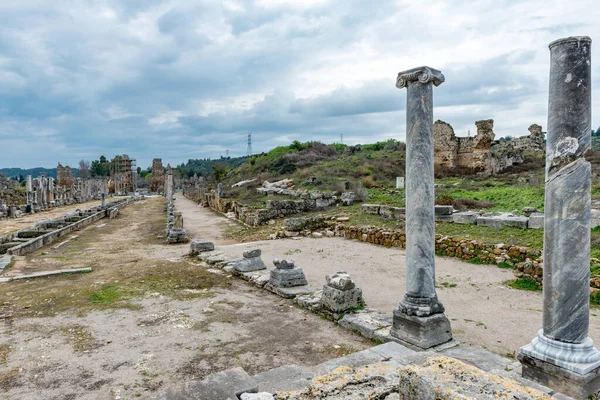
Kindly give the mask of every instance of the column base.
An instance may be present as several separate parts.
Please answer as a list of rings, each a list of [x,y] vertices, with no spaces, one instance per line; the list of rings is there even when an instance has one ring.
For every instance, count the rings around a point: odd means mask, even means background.
[[[523,347],[517,357],[522,366],[522,374],[523,378],[529,379],[563,394],[578,399],[585,399],[594,394],[600,391],[600,366],[585,374],[580,374],[554,364],[550,362],[539,359],[523,353]]]
[[[554,365],[579,374],[586,374],[600,366],[600,353],[593,345],[592,339],[588,337],[581,343],[569,343],[563,342],[549,338],[543,335],[543,330],[539,330],[537,335],[530,344],[524,346],[520,349],[520,353],[534,358],[539,360],[548,362]]]
[[[451,341],[452,337],[450,322],[443,313],[433,314],[428,316],[422,317],[408,315],[399,308],[394,310],[393,315],[393,322],[390,334],[393,337],[424,350]]]
[[[581,343],[571,343],[561,342],[544,336],[541,329],[531,343],[522,347],[517,357],[522,365],[522,376],[539,383],[561,393],[578,399],[585,398],[600,391],[600,352],[593,345],[593,341],[588,337]]]

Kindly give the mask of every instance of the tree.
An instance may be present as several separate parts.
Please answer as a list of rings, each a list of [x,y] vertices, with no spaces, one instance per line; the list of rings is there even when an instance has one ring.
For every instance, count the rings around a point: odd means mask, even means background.
[[[212,166],[212,174],[215,181],[215,182],[219,183],[220,182],[224,179],[227,174],[228,167],[226,164],[222,163],[217,163]]]
[[[100,159],[92,161],[89,169],[91,176],[96,177],[104,177],[109,176],[110,172],[109,168],[110,164],[105,156],[100,156]]]
[[[89,178],[91,174],[90,169],[90,162],[87,160],[83,160],[83,159],[79,161],[79,177],[85,179]]]

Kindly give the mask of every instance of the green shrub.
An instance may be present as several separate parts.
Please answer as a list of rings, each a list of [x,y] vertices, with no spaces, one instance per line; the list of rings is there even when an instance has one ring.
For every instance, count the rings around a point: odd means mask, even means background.
[[[524,277],[523,278],[519,278],[509,282],[509,286],[518,289],[533,291],[538,291],[542,290],[542,289],[538,283],[534,280],[530,278]]]

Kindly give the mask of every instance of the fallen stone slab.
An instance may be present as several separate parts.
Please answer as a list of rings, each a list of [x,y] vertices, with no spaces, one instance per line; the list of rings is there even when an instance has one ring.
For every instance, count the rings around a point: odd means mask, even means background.
[[[12,264],[13,260],[13,256],[11,255],[5,255],[1,257],[0,258],[0,273],[7,267]]]
[[[352,353],[343,357],[330,360],[316,366],[315,369],[317,375],[326,374],[340,367],[346,367],[355,368],[381,362],[386,358],[375,352],[370,349],[366,349],[358,352]]]
[[[244,393],[240,396],[240,400],[275,400],[274,396],[270,393],[265,392],[262,392],[258,393]]]
[[[371,214],[378,215],[379,213],[380,205],[374,204],[362,204],[361,207],[361,213],[367,214]]]
[[[453,206],[443,205],[435,205],[435,209],[434,207],[436,218],[437,216],[448,215],[452,215],[453,213]]]
[[[196,254],[209,251],[213,251],[215,247],[214,246],[213,242],[203,239],[193,239],[190,244],[190,249],[191,253],[196,253]]]
[[[258,271],[262,270],[266,270],[267,268],[263,262],[260,257],[256,257],[252,258],[245,258],[233,261],[228,264],[233,267],[233,270],[239,273],[244,273]]]
[[[24,275],[20,275],[9,277],[9,280],[16,280],[36,278],[65,274],[78,273],[87,273],[92,272],[92,268],[85,268],[65,269],[61,270],[47,271]]]
[[[308,294],[313,292],[312,286],[308,285],[289,287],[279,287],[275,286],[270,283],[268,283],[263,287],[267,290],[280,296],[284,298],[295,298],[296,296]]]
[[[504,370],[510,364],[514,363],[514,360],[509,359],[474,346],[462,345],[440,351],[440,354],[449,357],[457,359],[468,364],[473,365],[486,372],[490,372],[496,370]]]
[[[435,215],[435,221],[440,222],[453,222],[453,215]]]
[[[267,282],[269,281],[270,277],[270,271],[266,270],[250,272],[242,273],[241,274],[233,270],[234,275],[238,276],[245,280],[254,284],[260,287],[264,287]]]
[[[489,217],[481,216],[477,218],[477,225],[490,227],[497,229],[501,229],[507,226],[510,227],[517,227],[527,229],[529,220],[530,219],[526,217],[504,216],[493,216]]]
[[[452,214],[452,222],[459,224],[475,224],[479,215],[477,212],[470,211],[466,211],[464,212],[460,212]]]
[[[501,398],[512,399],[527,399],[550,400],[550,396],[534,389],[523,386],[511,380],[493,375],[455,359],[441,356],[429,359],[422,366],[410,365],[399,369],[399,383],[398,392],[403,395],[405,400],[440,399],[439,400],[463,398],[467,399],[490,400]]]
[[[301,390],[307,387],[311,382],[314,373],[308,368],[295,365],[286,365],[257,374],[252,377],[258,384],[259,391],[274,393],[277,392],[284,392]]]
[[[543,229],[544,227],[544,214],[542,213],[534,212],[536,213],[532,213],[529,217],[528,228],[533,229]]]
[[[366,312],[367,313],[345,314],[343,318],[338,321],[339,325],[350,330],[359,332],[363,336],[370,339],[375,339],[375,332],[392,325],[392,316],[375,312],[370,313]]]
[[[209,399],[238,400],[243,393],[258,393],[258,383],[252,378],[240,367],[231,369],[212,374],[203,380],[189,382],[167,389],[156,398],[163,400],[207,400]]]
[[[384,359],[392,360],[396,363],[400,365],[407,365],[410,356],[414,355],[416,352],[406,347],[394,342],[389,342],[373,347],[369,350],[379,355]]]

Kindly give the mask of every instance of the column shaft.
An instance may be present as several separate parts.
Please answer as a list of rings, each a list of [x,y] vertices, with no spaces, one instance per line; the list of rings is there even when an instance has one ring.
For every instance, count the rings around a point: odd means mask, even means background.
[[[434,203],[434,155],[432,130],[433,120],[432,109],[433,95],[432,82],[422,83],[416,81],[408,83],[407,90],[407,124],[406,175],[407,179],[406,193],[406,293],[410,296],[420,298],[435,298],[434,236],[435,226]]]
[[[580,343],[588,336],[589,318],[590,239],[591,179],[591,166],[584,158],[584,153],[591,147],[591,64],[590,60],[591,40],[583,38],[569,38],[553,42],[550,46],[551,53],[546,167],[544,273],[544,296],[543,335],[549,338],[567,343]]]

